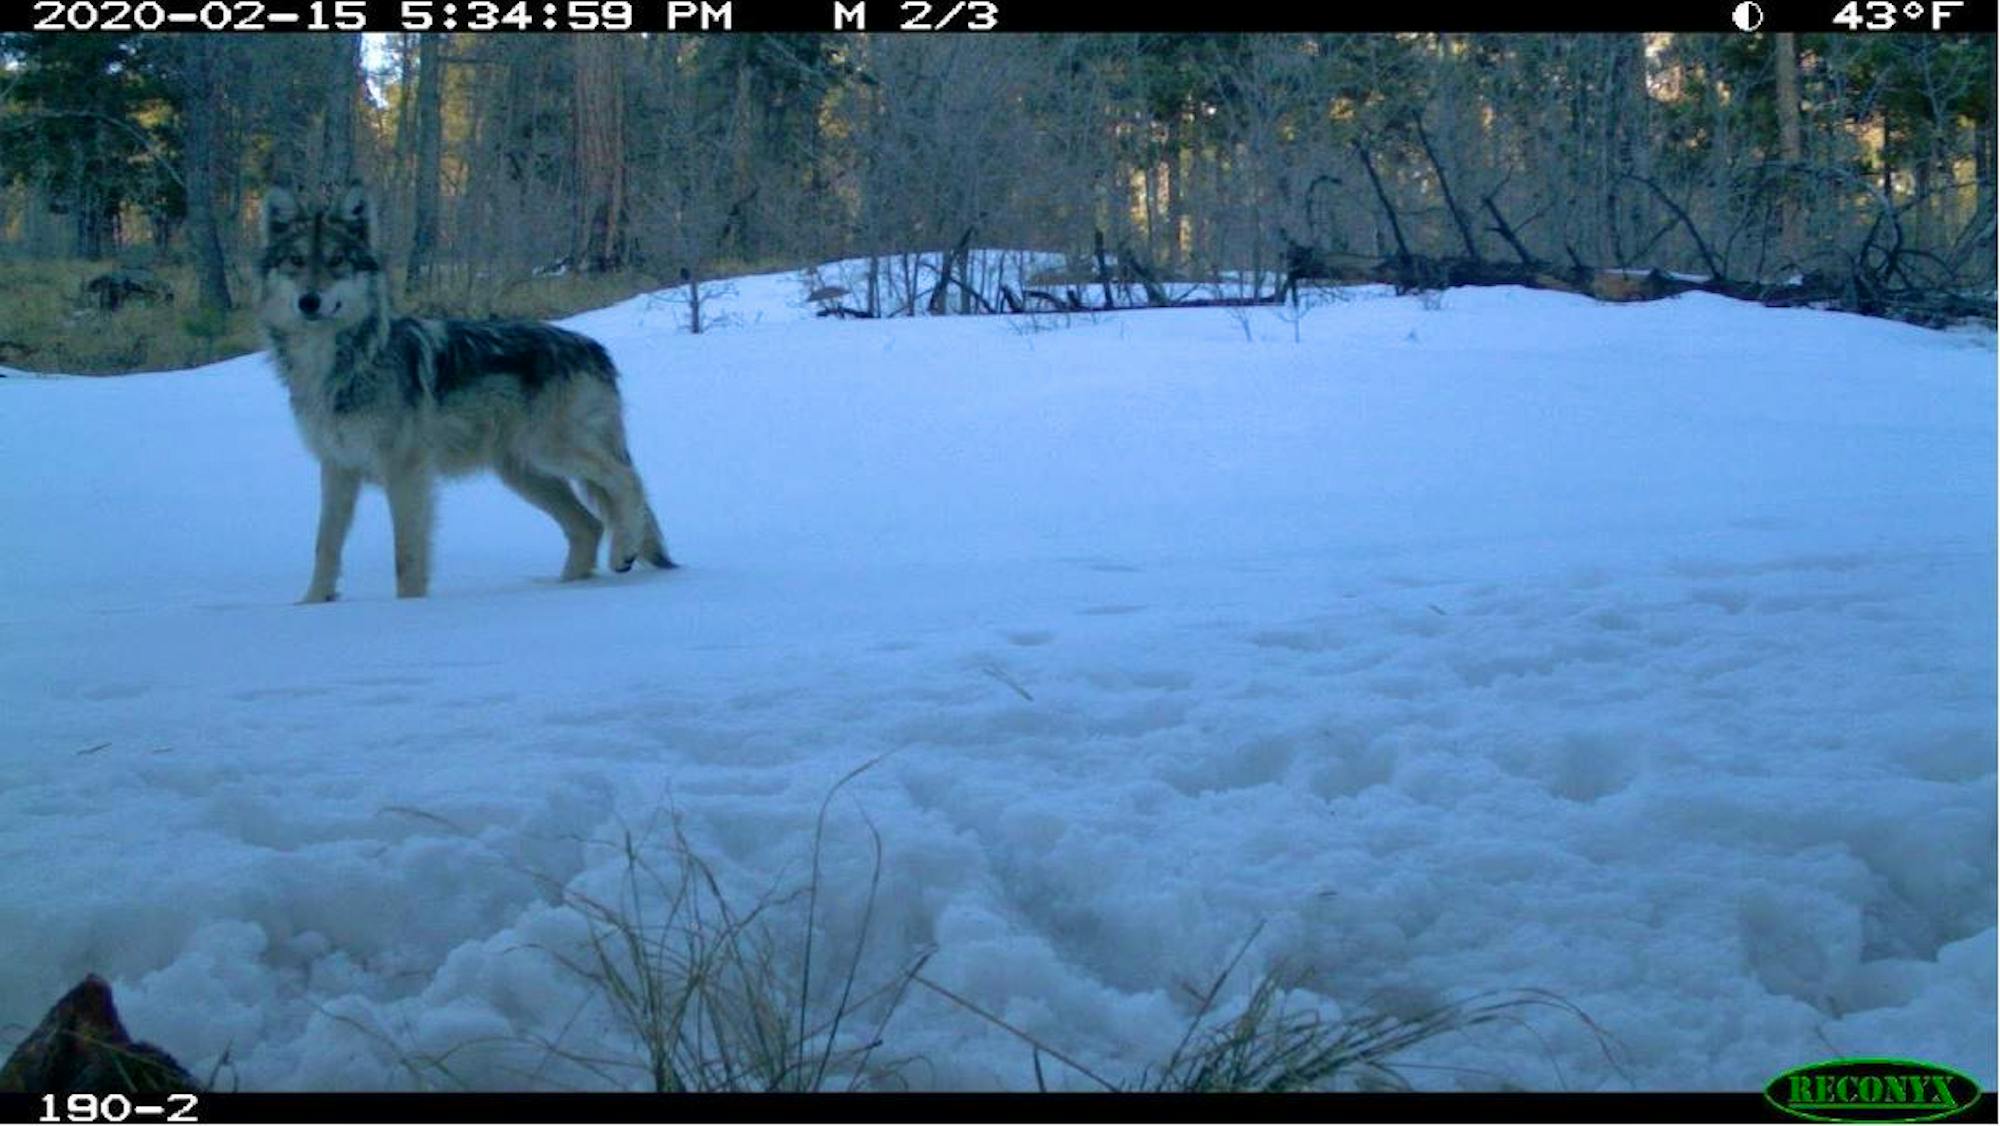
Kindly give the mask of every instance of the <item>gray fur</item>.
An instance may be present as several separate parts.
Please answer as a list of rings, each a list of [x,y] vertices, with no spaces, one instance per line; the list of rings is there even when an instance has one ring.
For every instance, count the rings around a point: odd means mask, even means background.
[[[393,316],[383,269],[369,240],[374,216],[365,192],[355,184],[332,206],[308,211],[288,189],[274,187],[265,197],[258,319],[305,442],[321,464],[321,511],[313,575],[302,602],[334,599],[341,553],[361,483],[383,486],[393,515],[398,596],[421,597],[428,589],[435,478],[492,469],[514,491],[555,520],[569,545],[561,577],[571,581],[590,575],[604,528],[611,530],[611,567],[622,572],[641,558],[658,567],[673,567],[627,448],[615,367],[600,344],[576,333],[536,322],[424,319]],[[595,514],[578,500],[569,480],[578,480],[596,508]]]

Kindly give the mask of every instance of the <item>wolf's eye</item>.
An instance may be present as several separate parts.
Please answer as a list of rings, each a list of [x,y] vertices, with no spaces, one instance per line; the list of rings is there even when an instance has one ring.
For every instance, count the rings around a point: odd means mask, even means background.
[[[300,268],[304,266],[305,260],[303,256],[298,254],[292,254],[286,260],[287,264],[293,268]]]
[[[327,259],[326,265],[330,268],[337,269],[343,266],[346,262],[345,256],[338,254],[334,254]]]

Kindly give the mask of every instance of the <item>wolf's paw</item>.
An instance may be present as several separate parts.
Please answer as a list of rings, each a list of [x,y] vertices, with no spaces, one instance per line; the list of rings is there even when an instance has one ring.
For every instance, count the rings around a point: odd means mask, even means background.
[[[327,603],[337,600],[338,595],[334,590],[329,589],[325,590],[309,590],[295,605],[307,605]]]
[[[679,565],[672,560],[663,548],[653,548],[646,554],[646,561],[656,568],[664,570],[677,568]]]
[[[622,574],[630,571],[636,560],[636,556],[629,555],[612,559],[611,570]]]

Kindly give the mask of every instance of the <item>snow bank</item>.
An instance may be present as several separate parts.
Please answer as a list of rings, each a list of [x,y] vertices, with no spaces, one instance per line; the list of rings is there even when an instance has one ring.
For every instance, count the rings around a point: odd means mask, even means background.
[[[683,336],[673,304],[643,297],[569,322],[604,339],[625,371],[635,452],[682,570],[559,586],[556,530],[490,480],[444,493],[432,598],[396,602],[380,495],[363,500],[340,604],[293,607],[308,573],[317,479],[261,357],[170,375],[0,384],[0,845],[13,879],[0,911],[0,1021],[21,1031],[87,970],[112,980],[131,1027],[203,1073],[226,1055],[245,1089],[403,1087],[452,1077],[479,1088],[602,1084],[532,1043],[630,1054],[586,986],[554,961],[584,933],[563,892],[616,892],[623,834],[662,847],[670,817],[743,901],[802,885],[821,801],[848,770],[886,754],[830,803],[819,922],[828,951],[857,941],[874,827],[886,852],[863,976],[879,979],[930,947],[929,976],[1107,1073],[1128,1078],[1172,1049],[1190,1000],[1262,922],[1240,978],[1275,970],[1327,1011],[1410,1010],[1492,989],[1545,988],[1587,1011],[1613,1043],[1558,1013],[1442,1038],[1411,1054],[1407,1076],[1424,1087],[1744,1089],[1833,1052],[1927,1057],[1995,1083],[1994,339],[1698,296],[1625,307],[1515,289],[1450,292],[1439,306],[1362,290],[1290,322],[1202,309],[1055,320],[813,321],[793,277],[738,281],[722,333]],[[884,1047],[919,1087],[1029,1086],[1028,1049],[939,997],[914,992]],[[797,901],[772,908],[782,938],[804,925]]]

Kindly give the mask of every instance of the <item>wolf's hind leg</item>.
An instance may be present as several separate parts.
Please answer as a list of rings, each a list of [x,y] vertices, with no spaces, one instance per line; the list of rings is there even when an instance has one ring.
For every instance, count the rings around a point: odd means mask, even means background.
[[[331,601],[335,596],[343,545],[351,526],[361,481],[359,473],[333,466],[321,464],[321,505],[316,543],[314,571],[301,603],[319,603]]]
[[[636,555],[633,545],[637,537],[632,533],[628,498],[601,483],[596,477],[585,476],[581,480],[585,491],[604,519],[611,532],[609,565],[612,570],[622,573],[629,570]]]
[[[676,566],[668,555],[655,517],[647,501],[642,482],[627,459],[596,458],[591,459],[582,477],[593,500],[605,513],[612,530],[610,567],[621,573],[630,569],[634,562],[644,557],[652,565],[665,569]]]
[[[640,556],[653,566],[662,569],[672,569],[678,566],[669,556],[657,519],[648,504],[644,514],[644,530],[639,551]]]
[[[578,479],[610,533],[610,569],[623,573],[642,557],[659,566],[672,566],[626,445],[616,392],[606,386],[571,423],[563,443],[536,453],[536,468]]]
[[[562,478],[537,471],[515,460],[505,459],[497,465],[498,472],[504,483],[523,498],[552,517],[562,530],[568,545],[568,552],[561,576],[562,581],[574,581],[590,577],[604,526],[576,498],[568,482]]]
[[[678,566],[669,555],[656,517],[647,502],[641,481],[629,467],[613,467],[606,473],[613,476],[621,468],[626,481],[622,499],[613,490],[589,478],[584,478],[584,487],[599,510],[605,513],[613,528],[611,567],[623,573],[637,560],[642,559],[659,569],[672,569]],[[635,530],[621,538],[620,531],[629,528]],[[623,523],[629,513],[632,524]]]

